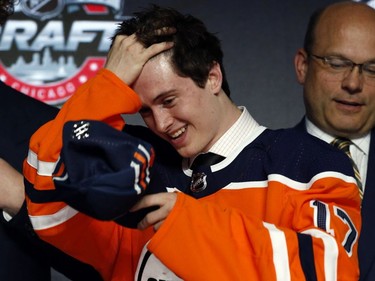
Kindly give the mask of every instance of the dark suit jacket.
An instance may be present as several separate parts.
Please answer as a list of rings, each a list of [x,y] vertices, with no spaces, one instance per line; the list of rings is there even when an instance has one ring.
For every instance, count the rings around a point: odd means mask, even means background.
[[[12,219],[10,223],[6,223],[1,213],[2,224],[0,222],[0,280],[9,281],[47,281],[51,279],[50,268],[52,266],[70,279],[75,280],[101,280],[97,272],[87,265],[79,262],[39,239],[32,229],[25,206],[24,206],[17,216]],[[0,81],[0,157],[4,159],[19,171],[22,171],[22,163],[27,154],[29,140],[32,134],[44,123],[54,118],[58,111],[58,109],[31,98],[11,88]]]
[[[371,138],[367,171],[366,181],[365,186],[365,191],[362,204],[362,227],[359,242],[359,258],[361,274],[360,275],[360,281],[371,281],[375,280],[375,128],[371,132]]]
[[[360,277],[360,281],[375,281],[375,128],[371,132],[371,138],[367,171],[367,176],[365,186],[365,191],[361,209],[362,217],[362,228],[360,233],[358,255],[359,255]],[[295,127],[298,129],[306,132],[305,121],[304,119]]]

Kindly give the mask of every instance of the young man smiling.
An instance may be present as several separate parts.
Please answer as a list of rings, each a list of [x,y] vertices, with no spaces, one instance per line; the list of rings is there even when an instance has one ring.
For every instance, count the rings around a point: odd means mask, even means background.
[[[253,280],[354,280],[358,279],[357,248],[358,231],[360,227],[360,200],[351,165],[346,157],[325,143],[295,130],[269,130],[257,123],[244,107],[237,107],[229,97],[230,93],[223,66],[223,56],[218,38],[207,31],[203,23],[190,15],[183,15],[174,10],[154,7],[136,14],[134,18],[122,23],[117,32],[104,69],[84,86],[63,106],[56,119],[42,127],[31,139],[29,155],[24,167],[28,209],[35,231],[45,240],[73,256],[95,267],[105,280]],[[129,114],[139,111],[150,131],[144,135],[153,145],[152,132],[168,143],[161,152],[156,145],[156,156],[150,183],[145,190],[155,194],[138,194],[140,199],[131,209],[130,216],[143,208],[158,206],[138,222],[138,229],[130,229],[112,221],[101,221],[83,214],[88,211],[77,203],[80,213],[62,201],[70,201],[60,184],[69,178],[69,162],[63,162],[70,147],[62,145],[72,132],[63,135],[63,126],[69,121],[84,120],[85,129],[96,124],[93,120],[100,120],[118,130],[123,129],[124,123],[121,114]],[[208,153],[220,155],[220,162],[199,166],[199,171],[191,169],[200,155]],[[99,198],[89,207],[108,210],[116,206]],[[147,181],[147,167],[140,173],[123,158],[124,165]],[[174,148],[182,158],[169,159]],[[87,139],[96,132],[88,130]],[[152,151],[146,158],[152,162]],[[196,175],[200,183],[194,181]]]

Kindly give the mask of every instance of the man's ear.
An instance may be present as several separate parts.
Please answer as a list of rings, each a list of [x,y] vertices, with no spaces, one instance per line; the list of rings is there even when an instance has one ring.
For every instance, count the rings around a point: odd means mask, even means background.
[[[297,79],[300,84],[304,84],[308,69],[308,55],[305,50],[301,48],[297,52],[294,59],[294,63],[296,74]]]
[[[215,94],[217,94],[220,92],[222,85],[222,78],[223,80],[221,69],[219,63],[215,62],[214,63],[214,64],[209,72],[207,81],[206,86],[207,87]]]

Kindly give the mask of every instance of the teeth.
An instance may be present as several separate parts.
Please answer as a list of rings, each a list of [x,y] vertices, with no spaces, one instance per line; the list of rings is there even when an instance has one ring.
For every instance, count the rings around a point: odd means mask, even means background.
[[[185,126],[184,128],[182,128],[176,132],[172,135],[170,136],[173,138],[177,138],[178,137],[186,131],[186,130]]]

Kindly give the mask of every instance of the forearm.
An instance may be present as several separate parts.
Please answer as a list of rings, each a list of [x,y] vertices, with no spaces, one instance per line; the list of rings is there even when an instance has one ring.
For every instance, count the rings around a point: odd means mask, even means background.
[[[1,191],[0,202],[0,208],[11,216],[13,216],[18,213],[23,203],[25,198],[24,193],[24,189],[23,176],[6,162],[6,161],[0,158],[0,187]]]

